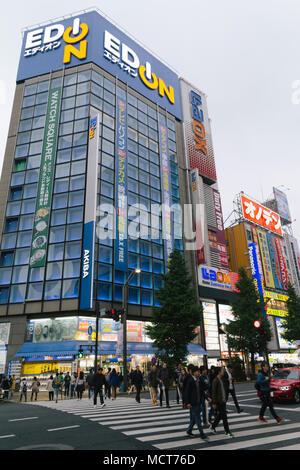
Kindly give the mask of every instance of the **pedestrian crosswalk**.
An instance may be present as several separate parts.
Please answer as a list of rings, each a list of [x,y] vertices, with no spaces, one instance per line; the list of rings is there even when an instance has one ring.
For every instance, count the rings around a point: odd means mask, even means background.
[[[106,400],[106,406],[102,408],[93,406],[93,400],[86,399],[78,400],[62,400],[57,403],[53,402],[30,402],[31,406],[41,406],[67,413],[89,420],[102,426],[106,426],[127,436],[149,445],[149,449],[165,450],[169,449],[186,450],[220,450],[253,449],[300,450],[300,422],[286,420],[279,426],[271,417],[266,424],[258,422],[257,415],[248,412],[236,413],[231,411],[228,415],[230,429],[235,437],[230,439],[225,436],[221,422],[217,429],[217,434],[213,435],[209,429],[204,430],[208,437],[208,441],[204,441],[195,433],[199,432],[194,428],[195,437],[188,436],[186,432],[189,422],[189,411],[184,409],[174,401],[170,402],[171,408],[153,406],[150,399],[143,399],[139,405],[132,397],[120,396],[114,401]],[[23,406],[29,405],[24,403]]]

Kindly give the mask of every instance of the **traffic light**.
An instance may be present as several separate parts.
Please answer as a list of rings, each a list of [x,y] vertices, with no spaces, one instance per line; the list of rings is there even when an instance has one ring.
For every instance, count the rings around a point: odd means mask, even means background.
[[[120,315],[124,314],[123,313],[123,309],[117,309],[119,310],[114,309],[110,309],[105,311],[106,317],[111,318],[115,321],[118,322],[120,321]]]
[[[78,351],[78,359],[82,359],[83,357],[83,350],[81,346],[80,347]]]
[[[261,327],[261,322],[259,320],[255,320],[257,321],[254,321],[253,326],[258,329],[259,328]]]

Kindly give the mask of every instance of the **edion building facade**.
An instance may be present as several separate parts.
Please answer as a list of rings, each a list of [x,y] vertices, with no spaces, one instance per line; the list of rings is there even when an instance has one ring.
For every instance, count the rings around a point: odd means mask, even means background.
[[[42,375],[59,368],[63,370],[86,369],[92,365],[91,345],[95,339],[95,301],[104,309],[121,306],[123,286],[132,270],[140,270],[128,285],[128,327],[127,332],[129,361],[145,360],[154,353],[144,326],[151,320],[152,307],[159,306],[155,293],[160,287],[170,253],[176,248],[183,252],[200,296],[207,300],[207,311],[212,312],[215,324],[213,330],[199,324],[199,342],[189,346],[190,353],[200,360],[205,353],[217,357],[220,351],[217,329],[216,292],[221,291],[220,301],[228,302],[228,293],[232,292],[232,277],[228,272],[221,204],[218,189],[210,129],[205,96],[112,23],[93,10],[29,29],[24,33],[14,101],[1,179],[0,227],[1,231],[0,276],[0,328],[3,332],[1,370],[28,375]],[[99,326],[100,352],[103,363],[118,362],[116,351],[120,325],[105,316]],[[81,364],[75,359],[79,346],[83,346],[86,355]]]

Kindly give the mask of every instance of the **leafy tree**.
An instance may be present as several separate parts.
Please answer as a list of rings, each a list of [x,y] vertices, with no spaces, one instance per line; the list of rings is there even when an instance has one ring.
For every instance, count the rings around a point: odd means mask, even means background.
[[[285,318],[284,327],[285,330],[282,336],[285,340],[292,342],[300,339],[300,298],[297,294],[293,286],[289,283],[288,285],[287,294],[289,298],[287,302],[288,316]]]
[[[250,355],[251,359],[251,367],[252,375],[255,376],[255,361],[254,356],[257,352],[262,355],[267,354],[267,343],[271,338],[270,325],[265,315],[264,304],[257,293],[253,279],[248,277],[244,268],[239,269],[239,280],[237,284],[238,293],[235,301],[231,303],[234,320],[230,321],[226,329],[229,336],[229,345],[233,350],[243,352]],[[254,323],[258,319],[261,323],[260,328],[255,328]]]
[[[147,333],[154,342],[154,346],[157,350],[157,358],[162,362],[166,362],[170,370],[174,370],[179,362],[181,362],[188,353],[187,346],[197,335],[194,330],[200,325],[203,310],[202,305],[197,304],[196,299],[195,290],[192,284],[192,280],[188,273],[185,261],[179,250],[175,250],[171,253],[168,265],[168,273],[162,276],[163,281],[163,285],[156,294],[158,300],[161,306],[152,310],[152,326],[147,326]]]

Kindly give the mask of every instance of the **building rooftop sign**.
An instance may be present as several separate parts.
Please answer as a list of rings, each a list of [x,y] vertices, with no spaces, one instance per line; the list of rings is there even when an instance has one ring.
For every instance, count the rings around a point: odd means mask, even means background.
[[[251,222],[277,234],[278,235],[282,236],[282,230],[280,218],[279,214],[271,210],[241,193],[241,200],[242,214],[244,218]]]

